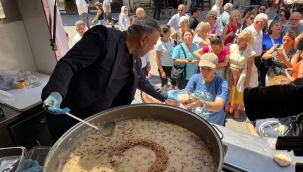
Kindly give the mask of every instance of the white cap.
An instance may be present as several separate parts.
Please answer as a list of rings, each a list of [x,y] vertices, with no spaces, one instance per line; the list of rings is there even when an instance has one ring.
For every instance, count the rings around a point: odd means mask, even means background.
[[[188,20],[188,17],[187,16],[184,16],[180,17],[179,26],[181,23],[182,22],[185,20]]]

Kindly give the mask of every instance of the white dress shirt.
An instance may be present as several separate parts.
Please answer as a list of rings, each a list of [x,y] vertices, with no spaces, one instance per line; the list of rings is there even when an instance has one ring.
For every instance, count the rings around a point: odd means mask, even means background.
[[[85,0],[76,0],[76,3],[79,15],[81,15],[83,13],[88,13],[88,7],[86,7],[87,4]]]
[[[146,67],[148,61],[149,63],[150,61],[150,52],[147,52],[149,53],[145,53],[147,54],[141,57],[142,64],[142,68]]]
[[[180,20],[180,16],[178,13],[173,16],[172,17],[168,23],[169,26],[174,28],[175,32],[176,31],[182,27],[179,25]],[[189,21],[190,16],[186,14],[185,13],[185,17],[186,15]]]
[[[83,37],[78,34],[80,33],[77,33],[73,39],[72,42],[72,46],[73,46]]]
[[[256,56],[260,56],[262,53],[262,45],[263,35],[263,31],[261,30],[260,29],[259,33],[256,31],[253,25],[253,24],[251,25],[250,26],[245,28],[244,30],[252,31],[254,34],[254,45],[253,43],[252,47],[256,54]]]

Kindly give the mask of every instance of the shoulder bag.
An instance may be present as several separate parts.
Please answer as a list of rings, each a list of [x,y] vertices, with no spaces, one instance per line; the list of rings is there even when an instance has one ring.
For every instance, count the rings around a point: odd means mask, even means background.
[[[173,63],[172,69],[171,72],[171,79],[175,81],[181,81],[185,79],[186,77],[186,65],[185,63],[184,67],[181,67]],[[185,56],[185,59],[187,59],[187,57],[184,49],[182,45],[180,44],[179,46],[181,47],[183,52]]]

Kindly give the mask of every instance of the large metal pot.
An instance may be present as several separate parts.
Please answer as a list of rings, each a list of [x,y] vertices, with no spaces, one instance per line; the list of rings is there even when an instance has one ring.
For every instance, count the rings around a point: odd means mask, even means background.
[[[169,122],[174,123],[187,129],[191,131],[197,135],[205,141],[210,148],[213,153],[215,162],[218,168],[217,172],[221,172],[223,165],[223,156],[222,144],[221,140],[219,136],[213,127],[207,121],[188,111],[175,107],[165,105],[157,104],[137,104],[133,105],[122,106],[107,110],[96,114],[85,120],[98,125],[103,125],[109,122],[118,121],[122,119],[141,118],[151,118],[168,121]],[[63,164],[66,157],[71,148],[73,148],[77,142],[81,140],[91,133],[92,129],[85,125],[80,123],[78,123],[64,134],[53,146],[46,158],[44,165],[44,172],[56,172],[61,170],[64,164]]]

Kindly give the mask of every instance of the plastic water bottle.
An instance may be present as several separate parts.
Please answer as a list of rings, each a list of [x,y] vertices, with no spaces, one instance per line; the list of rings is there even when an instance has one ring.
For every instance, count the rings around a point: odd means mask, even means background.
[[[204,108],[200,107],[198,107],[195,109],[195,113],[200,116],[206,120],[208,119],[209,115],[210,114],[207,114],[203,113]]]

